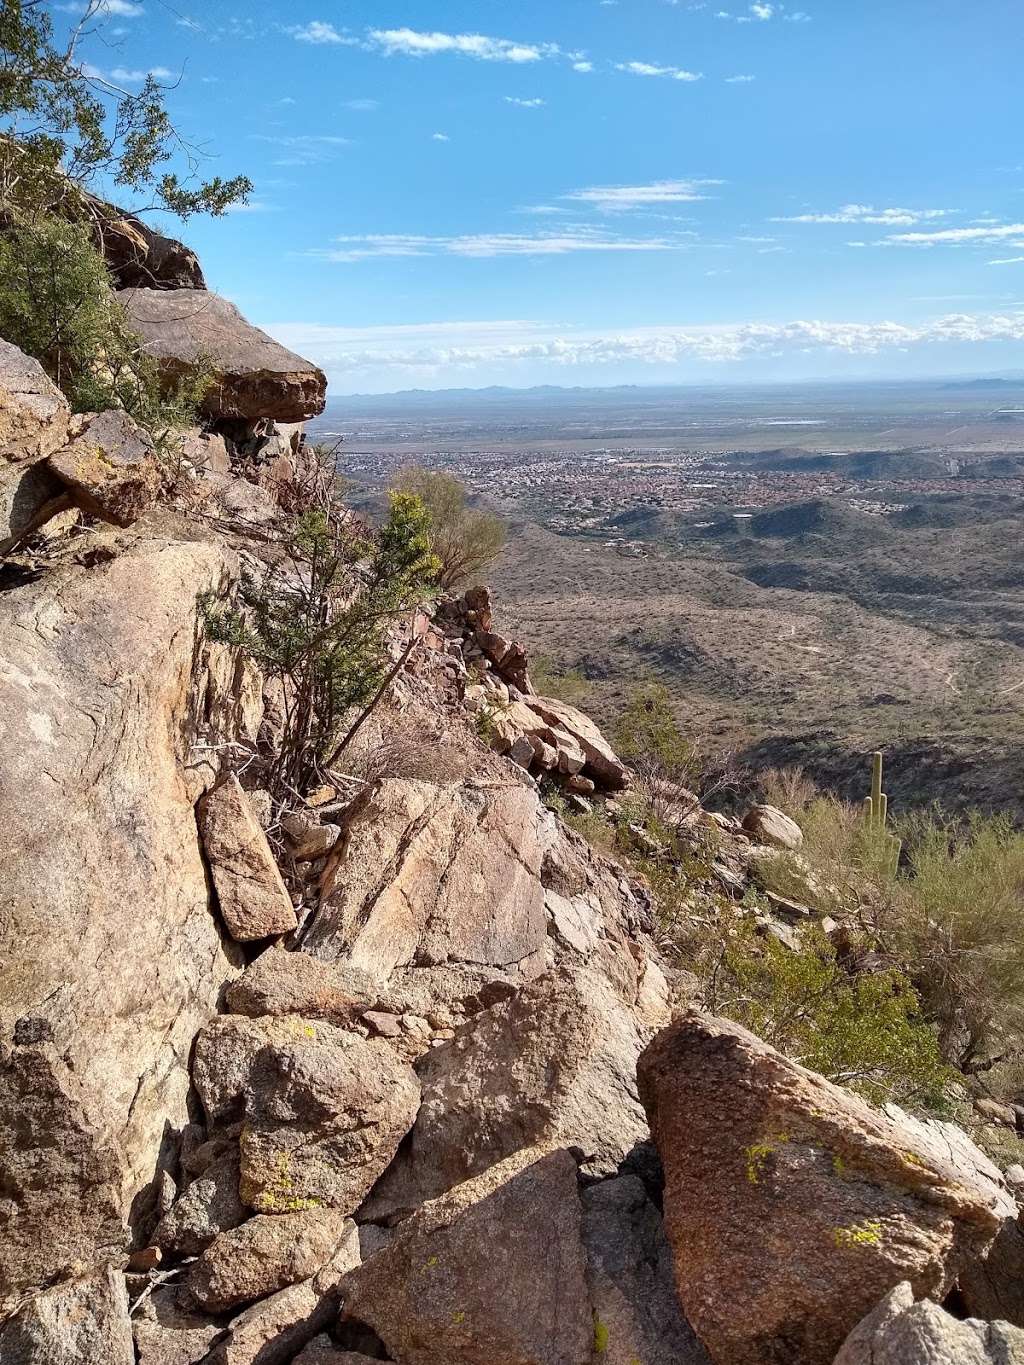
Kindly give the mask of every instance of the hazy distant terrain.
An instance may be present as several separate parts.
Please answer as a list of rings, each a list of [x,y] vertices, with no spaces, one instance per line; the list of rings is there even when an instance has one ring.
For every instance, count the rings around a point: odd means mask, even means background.
[[[799,389],[544,391],[404,396],[336,403],[317,425],[319,432],[345,433],[340,463],[357,497],[371,497],[399,465],[414,461],[451,470],[508,516],[513,534],[492,576],[508,623],[562,667],[580,668],[591,682],[589,705],[608,719],[637,677],[656,676],[671,686],[689,726],[715,743],[773,764],[798,758],[835,786],[859,790],[864,751],[885,744],[896,796],[1024,804],[1024,568],[1020,554],[1024,503],[1024,382],[804,387]]]

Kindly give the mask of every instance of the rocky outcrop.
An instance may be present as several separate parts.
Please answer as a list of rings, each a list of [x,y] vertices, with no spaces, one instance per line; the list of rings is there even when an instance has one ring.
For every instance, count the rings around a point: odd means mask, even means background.
[[[66,443],[70,418],[70,409],[65,399],[37,362],[0,339],[0,551],[6,541],[18,537],[36,522],[41,507],[62,492],[62,486],[41,465],[46,458]]]
[[[775,807],[768,805],[755,805],[747,813],[743,821],[743,829],[762,844],[788,851],[798,851],[803,845],[803,832],[796,822]]]
[[[943,1160],[913,1132],[854,1096],[788,1060],[736,1024],[692,1014],[664,1031],[642,1056],[639,1069],[640,1090],[665,1169],[665,1214],[681,1302],[716,1365],[762,1365],[765,1360],[794,1359],[805,1365],[829,1365],[851,1328],[896,1284],[908,1279],[918,1295],[940,1297],[951,1287],[961,1267],[991,1243],[1000,1221],[987,1172],[975,1181],[960,1163]]]
[[[913,1289],[907,1281],[899,1285],[853,1330],[835,1359],[834,1365],[1024,1365],[1024,1332],[1003,1322],[958,1321],[935,1303],[927,1301],[915,1303]]]
[[[142,338],[148,353],[158,361],[162,372],[170,381],[198,361],[213,368],[214,380],[201,406],[209,417],[253,421],[265,418],[287,423],[305,421],[321,413],[325,405],[326,378],[321,370],[294,354],[245,320],[233,304],[213,293],[191,289],[161,289],[133,288],[120,291],[117,297],[127,313],[131,326]]]
[[[156,232],[138,217],[89,195],[85,195],[89,222],[97,245],[102,252],[118,289],[136,288],[166,290],[205,290],[206,283],[196,254],[181,242]]]
[[[48,469],[68,490],[72,501],[88,514],[122,527],[132,525],[155,501],[162,483],[162,471],[151,437],[123,411],[108,412],[72,419],[69,444],[49,457]]]
[[[203,729],[206,685],[197,647],[196,599],[205,589],[225,587],[234,571],[230,557],[212,544],[143,537],[86,571],[71,565],[4,594],[0,630],[0,862],[4,870],[0,929],[0,1035],[50,1040],[75,1075],[75,1094],[52,1100],[53,1123],[18,1133],[24,1162],[40,1161],[65,1145],[81,1151],[87,1126],[73,1116],[81,1103],[92,1111],[93,1170],[108,1167],[112,1150],[121,1211],[155,1175],[168,1129],[186,1122],[187,1060],[196,1030],[216,1012],[220,989],[238,970],[210,912],[192,805],[212,775],[193,755],[191,744]],[[95,1198],[87,1152],[79,1158],[85,1182],[76,1193],[74,1168],[59,1183],[35,1183],[0,1202],[0,1284],[20,1280],[31,1261],[25,1250],[7,1265],[3,1249],[27,1222],[26,1200],[39,1238],[61,1245],[52,1229],[75,1224],[82,1206]],[[0,1077],[0,1106],[13,1114],[25,1097],[17,1067]],[[49,1084],[62,1093],[65,1085],[55,1069]]]
[[[370,787],[346,814],[343,837],[325,875],[321,905],[303,938],[304,950],[326,961],[346,961],[384,983],[398,967],[463,962],[504,968],[527,980],[542,971],[545,922],[540,873],[545,846],[550,837],[547,818],[531,790],[517,784],[432,783],[392,779]]]
[[[34,1296],[8,1321],[0,1323],[0,1360],[6,1365],[97,1365],[136,1365],[124,1277],[109,1267],[101,1271],[55,1286]]]
[[[393,1359],[413,1365],[591,1365],[594,1332],[586,1284],[575,1161],[563,1150],[529,1163],[529,1153],[491,1171],[424,1206],[402,1224],[393,1240],[341,1283],[345,1319],[370,1325]]]

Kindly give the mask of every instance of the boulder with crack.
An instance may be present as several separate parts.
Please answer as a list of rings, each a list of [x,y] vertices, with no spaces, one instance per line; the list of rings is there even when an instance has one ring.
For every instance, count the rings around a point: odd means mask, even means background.
[[[368,788],[347,814],[343,836],[326,872],[323,899],[303,940],[304,950],[324,960],[350,963],[385,983],[398,967],[463,962],[511,970],[526,980],[542,971],[545,922],[540,872],[544,852],[551,835],[551,822],[532,789],[514,784],[433,783],[390,778]]]
[[[944,1159],[915,1133],[853,1095],[789,1060],[736,1024],[692,1014],[665,1029],[639,1060],[640,1090],[665,1170],[665,1222],[674,1255],[680,1302],[716,1365],[763,1365],[764,1360],[793,1359],[804,1365],[829,1365],[849,1331],[892,1286],[907,1278],[918,1295],[940,1297],[952,1286],[961,1267],[991,1244],[1001,1217],[987,1170],[975,1177],[963,1162]]]
[[[595,1333],[587,1290],[575,1161],[567,1151],[556,1151],[536,1160],[536,1153],[524,1153],[426,1204],[402,1224],[388,1245],[341,1281],[344,1319],[369,1324],[393,1358],[410,1365],[591,1365]]]
[[[41,509],[63,493],[63,486],[43,465],[46,458],[66,443],[71,415],[68,403],[38,362],[5,341],[0,340],[0,553],[6,542],[15,540],[39,522]]]

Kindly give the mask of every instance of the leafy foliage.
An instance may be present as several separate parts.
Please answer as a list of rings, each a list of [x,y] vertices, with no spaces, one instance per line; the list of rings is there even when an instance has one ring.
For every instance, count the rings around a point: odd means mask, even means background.
[[[438,585],[446,591],[475,577],[501,552],[506,538],[504,523],[495,514],[469,506],[465,488],[452,475],[410,466],[401,471],[396,480],[396,488],[421,500],[429,515],[431,547],[439,562]]]
[[[351,712],[372,702],[388,676],[391,660],[387,648],[388,627],[420,602],[437,576],[437,562],[429,547],[429,518],[421,502],[409,494],[393,493],[389,518],[376,536],[370,538],[346,510],[333,503],[306,511],[296,519],[275,560],[260,581],[242,588],[240,609],[210,600],[204,604],[207,632],[212,638],[242,647],[269,675],[282,681],[284,725],[271,779],[278,791],[305,791],[339,756],[346,743],[340,729]]]
[[[251,192],[252,184],[246,177],[197,179],[199,157],[174,128],[164,104],[165,87],[150,75],[138,92],[125,91],[78,58],[78,46],[94,20],[103,13],[103,0],[85,0],[85,10],[63,49],[55,44],[51,18],[42,0],[4,0],[0,8],[0,204],[28,211],[51,210],[79,196],[80,187],[99,181],[117,190],[151,194],[154,205],[185,217],[198,212],[221,213]],[[185,160],[186,178],[166,168],[176,155]]]

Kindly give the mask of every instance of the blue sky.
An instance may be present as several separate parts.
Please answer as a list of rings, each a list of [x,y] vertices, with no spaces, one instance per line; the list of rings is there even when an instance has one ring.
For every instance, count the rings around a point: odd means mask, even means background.
[[[210,283],[262,326],[328,368],[334,394],[448,386],[697,382],[980,372],[1024,367],[1024,128],[1020,78],[1021,0],[804,0],[800,3],[666,0],[248,0],[104,0],[111,11],[81,52],[102,73],[130,87],[153,68],[177,83],[167,100],[182,131],[214,152],[207,173],[247,172],[257,185],[249,210],[187,225],[182,234],[200,252]],[[76,0],[53,5],[58,23],[69,22]]]

